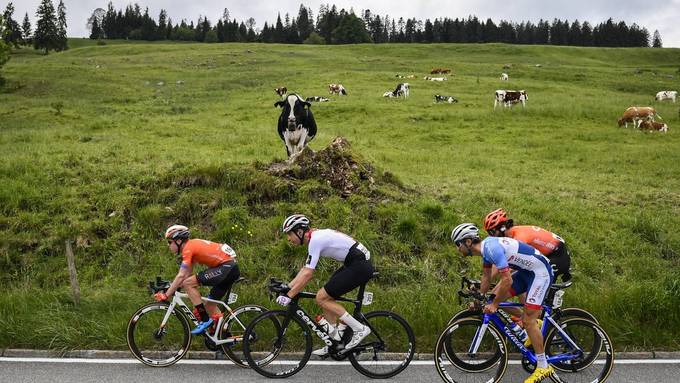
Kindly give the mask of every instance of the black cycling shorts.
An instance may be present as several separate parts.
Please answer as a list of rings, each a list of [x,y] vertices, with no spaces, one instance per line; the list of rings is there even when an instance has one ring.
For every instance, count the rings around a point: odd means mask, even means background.
[[[334,273],[324,287],[328,295],[336,299],[340,298],[345,294],[366,283],[372,278],[374,269],[371,261],[366,259],[366,255],[352,246],[343,266]]]
[[[557,277],[561,275],[562,281],[565,282],[571,279],[570,268],[571,259],[570,258],[570,253],[566,245],[567,244],[562,243],[550,254],[547,257],[549,260],[553,269],[554,275],[554,282],[557,282]]]
[[[240,276],[240,272],[238,266],[235,261],[229,261],[218,266],[204,270],[196,274],[197,281],[202,285],[207,286],[212,286],[209,296],[209,298],[219,300],[229,291],[232,285]]]

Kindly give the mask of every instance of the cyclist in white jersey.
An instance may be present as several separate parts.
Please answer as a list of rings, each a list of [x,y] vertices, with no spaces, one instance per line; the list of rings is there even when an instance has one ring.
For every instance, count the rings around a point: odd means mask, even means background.
[[[482,255],[484,270],[482,277],[480,291],[484,295],[489,289],[491,278],[491,267],[496,266],[500,276],[500,281],[493,290],[494,298],[491,303],[484,306],[483,311],[487,313],[493,313],[497,311],[500,303],[512,297],[527,292],[524,306],[523,323],[536,353],[537,367],[533,374],[524,383],[537,383],[550,376],[554,373],[553,367],[548,365],[544,349],[542,333],[536,322],[542,311],[542,305],[553,278],[553,272],[548,259],[537,250],[522,242],[506,237],[488,237],[482,241],[479,235],[479,230],[473,223],[464,223],[459,225],[452,231],[451,238],[461,253],[466,256]],[[511,275],[510,269],[516,270]]]
[[[330,325],[329,334],[336,339],[340,339],[337,329],[338,319],[353,329],[353,337],[345,346],[346,350],[352,349],[360,343],[371,331],[369,327],[362,324],[347,312],[345,308],[336,302],[336,299],[368,282],[374,271],[369,252],[363,245],[346,234],[330,229],[314,229],[310,227],[310,221],[306,216],[299,214],[294,214],[285,219],[281,231],[287,235],[287,240],[293,245],[308,246],[308,256],[306,262],[297,275],[289,284],[290,290],[286,295],[282,295],[277,298],[277,303],[286,306],[291,302],[291,298],[300,293],[312,278],[320,257],[330,258],[343,263],[342,267],[335,272],[327,283],[316,293],[316,302],[323,310],[324,316]],[[328,354],[328,347],[312,352],[317,356],[324,356]]]

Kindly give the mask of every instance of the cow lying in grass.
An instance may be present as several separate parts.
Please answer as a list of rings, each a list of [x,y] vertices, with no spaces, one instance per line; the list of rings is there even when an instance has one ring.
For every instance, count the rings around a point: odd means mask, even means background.
[[[645,120],[640,122],[639,127],[642,130],[646,130],[663,132],[667,133],[668,129],[668,127],[666,123],[662,123],[653,121],[649,121]]]
[[[388,91],[383,94],[383,97],[397,97],[402,96],[405,98],[409,97],[410,87],[408,83],[399,83],[394,91]]]
[[[446,96],[440,95],[436,94],[438,95],[434,95],[434,102],[437,103],[442,102],[453,103],[457,103],[458,101],[457,99],[451,96]]]
[[[329,94],[347,95],[347,94],[346,90],[342,84],[329,84]]]
[[[427,76],[423,78],[425,79],[424,80],[430,81],[437,82],[447,81],[447,77],[432,77]]]
[[[278,132],[281,139],[285,142],[287,153],[289,160],[293,158],[304,149],[304,146],[313,139],[317,131],[316,123],[313,114],[310,109],[311,103],[302,100],[300,96],[296,94],[290,94],[286,99],[276,102],[273,106],[282,108],[278,121]]]
[[[323,97],[319,96],[312,96],[306,98],[305,101],[310,102],[327,102],[331,100],[328,98]]]
[[[674,103],[675,103],[677,96],[677,91],[661,91],[656,94],[655,98],[657,101],[670,100]]]
[[[641,121],[646,120],[650,121],[654,121],[654,117],[660,117],[657,113],[654,107],[637,107],[633,106],[626,109],[621,117],[618,121],[618,127],[624,126],[627,128],[629,122],[633,123],[633,127],[635,128],[639,127]]]

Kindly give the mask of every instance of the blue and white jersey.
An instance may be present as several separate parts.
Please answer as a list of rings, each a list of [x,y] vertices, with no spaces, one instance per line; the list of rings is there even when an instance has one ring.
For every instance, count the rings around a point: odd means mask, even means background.
[[[487,237],[481,244],[483,264],[485,268],[495,265],[500,272],[504,272],[511,268],[514,270],[523,270],[531,272],[538,276],[550,276],[552,279],[552,271],[548,259],[537,250],[530,246],[524,243],[508,237]]]

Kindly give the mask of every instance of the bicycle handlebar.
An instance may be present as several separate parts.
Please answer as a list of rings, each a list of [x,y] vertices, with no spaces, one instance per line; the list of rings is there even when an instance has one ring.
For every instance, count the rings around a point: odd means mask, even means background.
[[[287,293],[290,289],[290,288],[286,283],[281,280],[274,278],[270,278],[270,279],[269,283],[267,287],[270,293],[275,293],[278,295]]]
[[[155,282],[154,281],[150,281],[148,287],[152,294],[153,294],[166,291],[170,286],[171,282],[169,281],[162,280],[160,276],[157,276]]]

